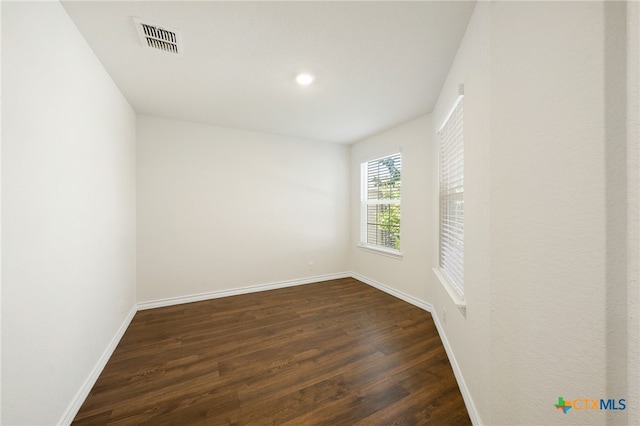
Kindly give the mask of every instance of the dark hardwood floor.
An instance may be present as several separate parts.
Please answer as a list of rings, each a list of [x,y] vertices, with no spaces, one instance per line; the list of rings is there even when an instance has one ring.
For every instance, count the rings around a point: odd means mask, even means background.
[[[138,312],[72,424],[215,425],[467,425],[471,423],[443,346],[429,313],[351,278],[142,311]]]

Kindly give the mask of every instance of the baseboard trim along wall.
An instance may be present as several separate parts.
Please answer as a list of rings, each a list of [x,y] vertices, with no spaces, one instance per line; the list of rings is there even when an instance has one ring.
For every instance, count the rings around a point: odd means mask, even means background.
[[[414,297],[371,279],[356,273],[351,273],[351,277],[391,295],[395,297],[405,301],[426,311],[432,314],[433,310],[433,306],[430,304]]]
[[[295,286],[349,277],[351,276],[349,272],[340,273],[317,276],[299,279],[276,282],[225,290],[182,296],[142,302],[137,303],[138,310],[143,310],[169,306],[231,296]]]
[[[437,315],[432,313],[432,316],[442,342],[452,367],[455,376],[462,394],[471,421],[474,426],[480,426],[483,424],[481,420],[478,412],[459,367],[452,349],[447,339],[446,335]]]
[[[134,305],[126,317],[123,322],[84,383],[73,399],[58,423],[60,425],[70,425],[74,419],[91,390],[95,384],[107,363],[130,324],[134,317],[137,311],[137,306]]]
[[[308,284],[336,279],[351,277],[431,313],[438,332],[450,362],[470,417],[473,424],[477,426],[482,424],[477,411],[458,365],[456,359],[437,316],[433,312],[433,306],[428,303],[386,285],[354,272],[339,273],[271,283],[177,297],[141,302],[133,307],[87,379],[67,409],[58,425],[70,425],[77,414],[82,405],[133,319],[137,311],[169,306],[237,295],[238,295]]]
[[[434,314],[434,310],[432,305],[414,297],[371,279],[356,273],[352,272],[351,277],[391,295],[407,302],[432,314],[435,325],[448,357],[465,403],[468,412],[473,425],[478,426],[482,425],[482,423],[472,398],[461,372],[452,349],[446,337],[446,335],[437,315]]]

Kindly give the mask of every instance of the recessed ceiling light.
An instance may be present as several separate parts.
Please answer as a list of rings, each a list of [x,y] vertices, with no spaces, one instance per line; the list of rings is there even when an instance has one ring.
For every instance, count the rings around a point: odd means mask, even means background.
[[[307,86],[311,84],[314,80],[315,78],[316,77],[311,74],[307,73],[301,73],[295,76],[295,78],[297,83],[302,86]]]

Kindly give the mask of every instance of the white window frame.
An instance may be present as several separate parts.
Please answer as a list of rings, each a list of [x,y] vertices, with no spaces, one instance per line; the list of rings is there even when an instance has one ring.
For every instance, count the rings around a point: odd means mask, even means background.
[[[457,98],[438,131],[439,153],[439,256],[438,268],[434,268],[434,272],[458,307],[464,309],[465,305],[464,294],[464,101],[464,96],[462,92]],[[458,206],[462,205],[462,223],[460,223],[460,212],[451,212],[451,203],[457,203]]]
[[[368,241],[368,231],[367,227],[368,217],[367,218],[368,207],[374,205],[396,205],[400,206],[400,235],[401,233],[402,222],[401,193],[402,189],[400,189],[400,199],[377,199],[373,200],[368,198],[368,186],[369,178],[368,171],[370,163],[375,163],[388,158],[399,157],[400,161],[400,173],[402,177],[402,155],[400,151],[370,160],[361,163],[361,227],[359,248],[396,258],[402,258],[401,245],[399,249],[394,248]]]

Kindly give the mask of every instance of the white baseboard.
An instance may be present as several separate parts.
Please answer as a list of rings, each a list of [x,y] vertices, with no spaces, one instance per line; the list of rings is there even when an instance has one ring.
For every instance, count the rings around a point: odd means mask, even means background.
[[[405,301],[426,311],[432,314],[433,310],[433,306],[430,304],[400,291],[392,288],[386,285],[356,273],[351,273],[351,277],[391,295]]]
[[[452,349],[446,337],[446,335],[437,315],[434,312],[433,306],[426,302],[371,279],[352,272],[351,277],[407,302],[432,314],[433,319],[451,365],[468,412],[473,425],[478,426],[482,425],[480,417],[459,367]]]
[[[74,419],[81,407],[103,370],[125,332],[129,326],[137,311],[137,306],[134,305],[98,361],[88,377],[69,405],[58,424],[59,425],[70,425]]]
[[[457,381],[471,421],[474,426],[478,426],[482,425],[479,414],[461,372],[452,349],[446,337],[446,335],[437,315],[432,313],[433,319],[448,357]]]
[[[460,370],[443,328],[437,316],[433,312],[433,305],[374,280],[353,272],[344,272],[265,284],[212,292],[141,302],[133,307],[85,382],[72,401],[59,422],[59,425],[70,425],[77,414],[82,405],[131,322],[137,311],[199,301],[282,288],[308,284],[336,279],[351,277],[431,313],[438,332],[448,357],[472,422],[476,426],[482,425],[480,418]]]
[[[264,284],[224,290],[196,294],[141,302],[137,303],[138,310],[143,310],[169,306],[231,296],[295,286],[337,279],[351,277],[349,272],[324,275]]]
[[[104,368],[134,317],[137,311],[148,309],[217,298],[282,288],[350,277],[350,273],[345,272],[341,273],[330,274],[305,278],[225,290],[158,300],[137,303],[131,310],[86,380],[69,405],[58,424],[66,426],[71,424]]]

